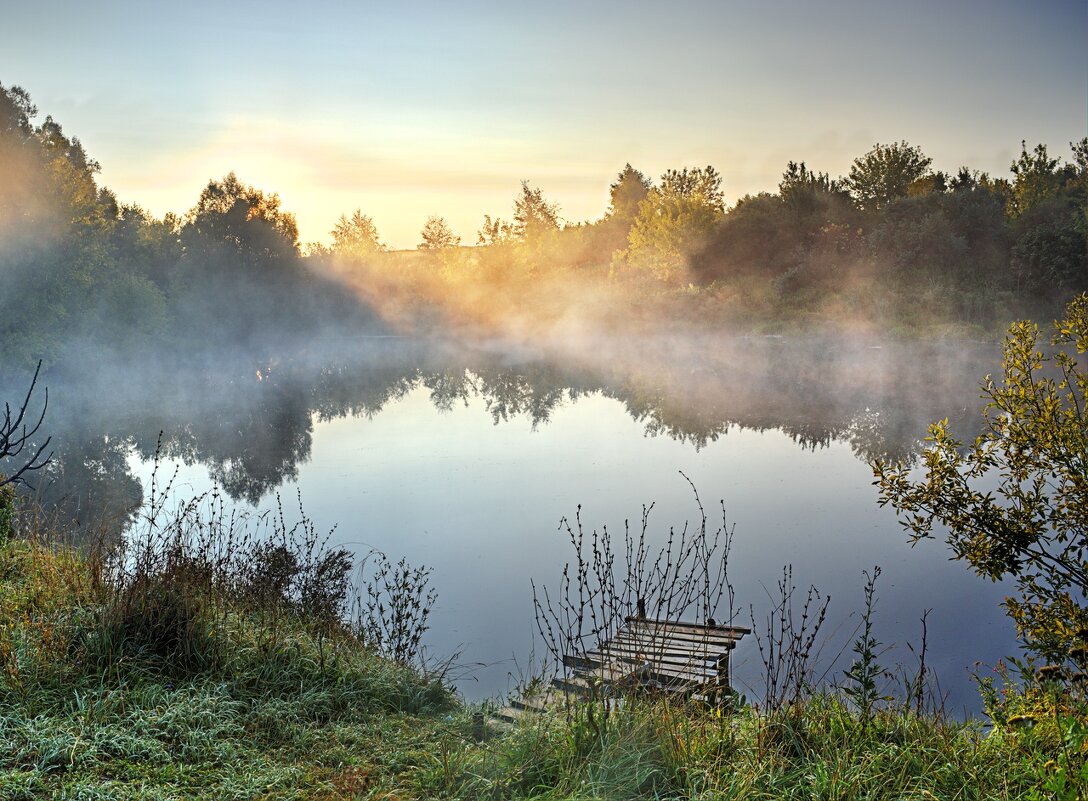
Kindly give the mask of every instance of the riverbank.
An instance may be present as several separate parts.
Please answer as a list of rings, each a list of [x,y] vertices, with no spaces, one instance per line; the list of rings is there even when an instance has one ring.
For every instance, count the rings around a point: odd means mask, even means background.
[[[1078,798],[1076,788],[1042,787],[1083,764],[1084,730],[1074,731],[1061,703],[1037,690],[1018,717],[1010,714],[1015,701],[1002,700],[1003,719],[984,726],[982,721],[955,722],[894,700],[866,718],[832,690],[770,712],[741,704],[734,711],[635,698],[616,711],[583,704],[500,730],[489,725],[482,734],[473,719],[479,708],[463,705],[445,687],[441,677],[382,658],[348,627],[270,603],[223,596],[193,572],[180,569],[182,561],[123,596],[103,583],[103,563],[70,550],[22,540],[0,546],[0,781],[0,798],[160,799],[543,798]]]

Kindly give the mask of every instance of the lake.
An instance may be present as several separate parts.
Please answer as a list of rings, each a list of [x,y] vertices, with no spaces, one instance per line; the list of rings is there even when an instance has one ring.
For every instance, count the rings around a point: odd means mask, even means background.
[[[997,346],[980,343],[897,344],[769,337],[675,337],[583,341],[545,351],[492,343],[471,348],[433,340],[362,338],[317,343],[280,361],[227,357],[212,367],[161,365],[139,375],[126,366],[49,376],[50,418],[56,454],[48,479],[39,482],[41,497],[89,530],[125,524],[119,509],[138,498],[150,475],[161,430],[161,471],[177,470],[182,494],[198,493],[216,481],[240,507],[268,508],[279,492],[289,513],[299,492],[307,515],[337,543],[430,567],[439,596],[425,641],[436,659],[459,653],[452,675],[470,700],[502,694],[524,678],[543,648],[535,629],[530,580],[554,588],[573,551],[559,521],[580,512],[584,526],[622,536],[625,520],[639,526],[644,505],[651,505],[649,533],[654,544],[699,515],[689,478],[716,526],[724,516],[736,528],[729,573],[736,595],[735,622],[762,630],[784,565],[790,564],[801,600],[810,584],[831,597],[819,673],[841,679],[863,600],[864,571],[880,565],[875,615],[884,666],[915,668],[923,612],[928,609],[928,663],[936,670],[951,712],[980,709],[969,671],[1016,652],[1013,628],[999,607],[1005,588],[975,577],[939,540],[910,545],[892,510],[878,507],[870,460],[915,458],[929,422],[947,416],[962,439],[972,437],[979,426],[979,381],[1001,364]],[[753,698],[762,690],[762,665],[754,637],[748,636],[734,653],[734,684]]]

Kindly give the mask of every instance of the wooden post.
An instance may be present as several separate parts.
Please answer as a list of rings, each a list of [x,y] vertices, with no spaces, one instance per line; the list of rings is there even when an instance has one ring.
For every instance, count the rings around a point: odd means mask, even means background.
[[[730,653],[726,651],[716,658],[717,677],[716,686],[717,686],[716,699],[716,703],[720,705],[722,701],[723,697],[731,693],[729,661]]]

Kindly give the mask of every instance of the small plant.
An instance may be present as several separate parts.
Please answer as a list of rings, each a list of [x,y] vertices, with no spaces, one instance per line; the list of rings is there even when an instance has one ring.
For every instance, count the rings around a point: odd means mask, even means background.
[[[5,484],[0,481],[0,547],[6,544],[14,536],[15,512],[15,506],[16,500],[14,487],[11,483]]]
[[[708,525],[708,519],[696,489],[688,477],[681,473],[692,489],[698,513],[698,526],[685,525],[679,530],[670,527],[663,546],[654,554],[649,543],[650,515],[653,505],[643,507],[640,531],[636,535],[625,521],[621,555],[614,550],[614,538],[606,526],[585,535],[579,505],[573,526],[565,517],[560,523],[560,530],[566,532],[575,553],[575,563],[565,565],[556,593],[532,583],[537,629],[557,666],[566,657],[581,655],[613,636],[629,615],[674,620],[691,613],[698,622],[712,623],[718,614],[726,625],[734,621],[734,590],[728,579],[728,564],[734,529],[725,520],[725,509],[722,503],[722,525],[714,531]]]
[[[422,637],[429,627],[428,620],[438,595],[430,585],[431,568],[425,567],[413,567],[403,558],[394,565],[382,552],[372,551],[362,562],[360,573],[364,575],[368,566],[372,566],[373,570],[356,601],[356,610],[353,617],[352,626],[357,636],[372,649],[400,663],[410,664],[422,658]]]
[[[842,690],[856,707],[864,724],[868,724],[879,697],[877,681],[885,672],[884,668],[878,663],[880,642],[873,635],[873,612],[875,604],[875,583],[881,572],[880,566],[874,566],[872,573],[865,572],[866,580],[864,590],[865,602],[860,632],[852,647],[856,657],[849,670],[844,671],[849,682]]]
[[[816,587],[810,585],[798,615],[794,609],[794,595],[796,588],[792,579],[792,565],[786,565],[778,585],[778,598],[772,599],[773,607],[766,618],[765,635],[760,634],[755,620],[754,607],[750,606],[753,632],[764,668],[764,705],[768,713],[799,702],[813,683],[814,665],[818,656],[818,639],[830,601],[830,596],[822,596]]]

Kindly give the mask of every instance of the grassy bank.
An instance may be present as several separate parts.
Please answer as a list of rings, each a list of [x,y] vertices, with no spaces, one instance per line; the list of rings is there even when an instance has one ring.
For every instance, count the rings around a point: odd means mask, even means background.
[[[630,699],[618,710],[584,703],[504,729],[475,727],[472,708],[459,704],[438,678],[381,656],[382,647],[355,626],[303,611],[288,584],[265,576],[262,592],[253,592],[253,550],[228,571],[226,559],[184,549],[163,562],[128,563],[122,578],[110,561],[22,538],[0,547],[0,799],[250,799],[449,798],[962,799],[1081,798],[1086,742],[1072,697],[1046,687],[991,698],[997,724],[958,723],[893,703],[864,719],[834,691],[768,712],[744,706],[732,712],[656,699]],[[291,586],[303,586],[307,568],[297,559]]]

